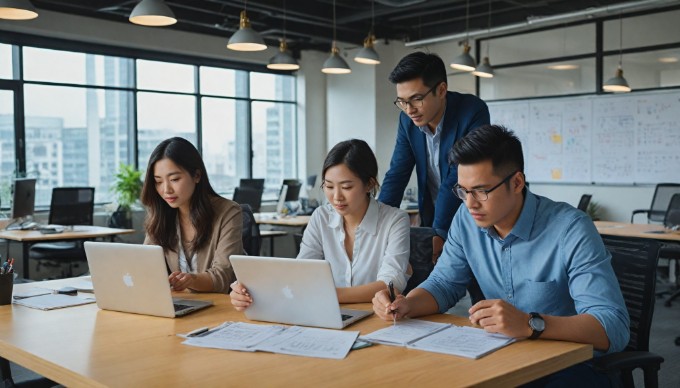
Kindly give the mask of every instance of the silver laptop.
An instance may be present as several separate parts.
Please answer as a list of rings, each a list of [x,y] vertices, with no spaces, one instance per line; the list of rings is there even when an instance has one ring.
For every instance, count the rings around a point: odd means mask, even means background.
[[[248,319],[307,326],[341,329],[359,320],[372,314],[372,311],[341,309],[339,305],[329,262],[322,260],[313,260],[232,255],[230,259],[238,281],[245,286],[253,299],[253,304],[244,312]]]
[[[178,317],[212,305],[212,301],[203,301],[172,298],[163,250],[161,246],[98,242],[85,242],[84,246],[98,307],[102,309],[165,317]]]

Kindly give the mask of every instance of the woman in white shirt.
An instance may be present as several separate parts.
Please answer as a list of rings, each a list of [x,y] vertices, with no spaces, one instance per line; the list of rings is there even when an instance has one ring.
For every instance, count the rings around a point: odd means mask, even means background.
[[[339,302],[344,303],[370,302],[377,291],[385,289],[391,281],[398,292],[403,291],[407,281],[406,273],[408,269],[410,224],[406,212],[378,202],[374,198],[379,186],[377,179],[378,168],[376,158],[367,143],[361,140],[353,139],[339,143],[329,151],[324,163],[322,173],[322,188],[329,202],[315,210],[304,233],[298,259],[322,259],[330,262]],[[232,303],[237,310],[244,310],[253,302],[243,285],[234,282],[230,296]]]

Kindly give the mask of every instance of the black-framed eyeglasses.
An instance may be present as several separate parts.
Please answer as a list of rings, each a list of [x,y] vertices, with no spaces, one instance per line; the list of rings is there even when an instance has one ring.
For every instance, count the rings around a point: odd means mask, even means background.
[[[473,198],[478,201],[484,201],[488,200],[488,194],[495,190],[502,185],[508,181],[519,171],[515,171],[509,175],[496,185],[489,189],[477,189],[467,190],[457,184],[453,187],[452,191],[462,200],[466,202],[468,194],[472,194]]]
[[[393,103],[399,109],[405,111],[407,110],[409,105],[412,107],[417,109],[423,107],[423,102],[427,95],[433,92],[437,87],[441,83],[437,83],[437,84],[427,91],[425,94],[416,96],[408,100],[405,100],[397,98]]]

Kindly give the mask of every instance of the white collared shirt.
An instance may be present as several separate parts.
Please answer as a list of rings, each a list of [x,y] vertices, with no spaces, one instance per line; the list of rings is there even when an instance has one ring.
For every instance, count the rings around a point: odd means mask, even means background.
[[[182,239],[181,232],[179,224],[179,220],[177,221],[178,241],[178,245],[179,267],[181,272],[186,273],[197,273],[197,267],[198,265],[197,260],[197,256],[196,252],[193,253],[190,264],[187,260],[182,244]]]
[[[387,284],[392,280],[397,290],[404,290],[407,281],[406,272],[408,267],[410,250],[410,226],[408,214],[404,211],[378,202],[371,197],[366,214],[356,230],[352,258],[350,262],[344,246],[345,234],[342,217],[335,210],[331,204],[325,204],[315,210],[303,235],[298,259],[317,259],[329,261],[336,287],[349,287],[363,285],[379,280]]]
[[[440,121],[435,129],[435,133],[433,134],[428,126],[418,127],[426,136],[427,154],[427,186],[433,203],[435,205],[441,183],[440,164],[440,152],[441,136],[443,128],[444,117],[446,112],[444,111]]]

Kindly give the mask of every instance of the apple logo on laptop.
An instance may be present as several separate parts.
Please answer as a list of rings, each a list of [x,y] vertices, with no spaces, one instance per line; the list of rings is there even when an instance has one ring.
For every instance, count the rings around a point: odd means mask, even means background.
[[[287,285],[282,289],[282,291],[283,295],[287,298],[290,299],[294,299],[294,295],[291,288]]]
[[[128,273],[127,273],[122,277],[124,284],[128,287],[133,287],[134,285],[132,276]]]

